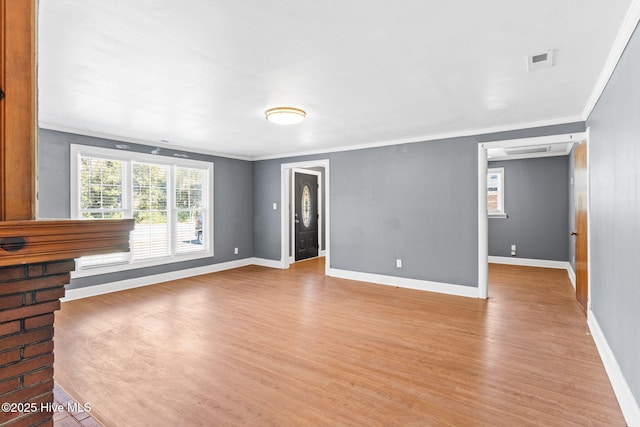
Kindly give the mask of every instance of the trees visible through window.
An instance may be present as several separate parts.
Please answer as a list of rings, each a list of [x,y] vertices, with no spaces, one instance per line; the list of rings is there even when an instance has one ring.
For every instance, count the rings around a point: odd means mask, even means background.
[[[72,211],[76,217],[84,219],[110,219],[131,218],[135,219],[135,227],[130,240],[131,252],[86,257],[80,258],[79,268],[94,267],[117,264],[138,264],[153,265],[167,262],[167,258],[189,259],[212,255],[211,211],[210,178],[213,172],[211,163],[179,159],[179,163],[174,159],[126,152],[126,160],[121,151],[76,146],[72,146],[72,201]]]

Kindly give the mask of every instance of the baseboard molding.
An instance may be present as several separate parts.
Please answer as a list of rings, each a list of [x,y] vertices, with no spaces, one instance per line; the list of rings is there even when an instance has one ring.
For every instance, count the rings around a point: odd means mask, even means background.
[[[572,285],[575,290],[576,287],[576,276],[575,272],[570,264],[567,267],[567,272]]]
[[[319,256],[326,256],[326,250],[320,250],[319,252]]]
[[[569,263],[565,261],[542,260],[538,259],[519,258],[513,257],[509,257],[489,256],[488,259],[489,263],[506,264],[511,265],[515,265],[537,267],[549,268],[562,269],[566,269]]]
[[[260,266],[278,269],[283,269],[283,265],[282,261],[278,260],[273,260],[258,258],[252,258],[252,264]]]
[[[569,262],[565,261],[544,260],[523,258],[510,257],[488,256],[488,262],[490,263],[512,265],[535,267],[559,269],[565,269],[575,290],[575,283],[576,281],[575,274]]]
[[[147,286],[169,281],[211,273],[242,267],[254,264],[254,258],[247,258],[245,259],[181,270],[129,279],[120,281],[73,289],[67,289],[65,297],[60,300],[63,302],[130,289]]]
[[[453,284],[427,281],[384,275],[351,271],[332,268],[328,272],[329,276],[346,279],[385,285],[419,290],[459,296],[475,298],[479,298],[479,291],[477,287],[471,287]]]
[[[605,337],[593,312],[594,311],[588,310],[587,322],[590,330],[617,399],[628,426],[640,426],[640,407],[627,383],[614,355]]]

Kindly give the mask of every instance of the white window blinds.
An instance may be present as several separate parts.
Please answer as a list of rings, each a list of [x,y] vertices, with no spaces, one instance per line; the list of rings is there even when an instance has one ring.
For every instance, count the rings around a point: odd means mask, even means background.
[[[76,167],[72,174],[72,211],[76,217],[84,219],[108,219],[133,218],[136,224],[130,242],[131,252],[87,257],[80,258],[79,268],[93,268],[116,264],[155,265],[168,262],[168,258],[189,259],[212,256],[211,203],[212,197],[210,193],[213,164],[180,159],[179,165],[174,159],[130,153],[131,159],[125,159],[122,152],[90,147],[73,146],[76,159]]]

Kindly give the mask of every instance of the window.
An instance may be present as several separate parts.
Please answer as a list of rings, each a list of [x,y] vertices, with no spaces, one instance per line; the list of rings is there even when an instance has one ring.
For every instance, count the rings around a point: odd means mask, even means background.
[[[79,261],[80,276],[162,264],[169,262],[213,256],[212,227],[212,189],[213,164],[205,162],[99,148],[72,145],[71,154],[71,210],[74,217],[84,219],[108,219],[131,218],[135,219],[135,227],[130,240],[131,252],[81,257]]]
[[[506,215],[504,207],[504,168],[489,168],[487,176],[487,203],[488,215],[494,217],[501,217],[506,218]]]

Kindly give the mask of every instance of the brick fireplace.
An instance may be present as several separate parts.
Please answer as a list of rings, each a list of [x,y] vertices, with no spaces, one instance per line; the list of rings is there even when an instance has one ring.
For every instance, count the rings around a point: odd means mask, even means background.
[[[74,258],[84,255],[128,250],[129,233],[133,226],[133,220],[114,221],[22,221],[0,222],[0,404],[4,404],[0,413],[0,425],[13,427],[32,426],[52,426],[54,343],[54,312],[60,308],[60,298],[64,297],[66,284],[70,283],[70,272],[76,268]]]

